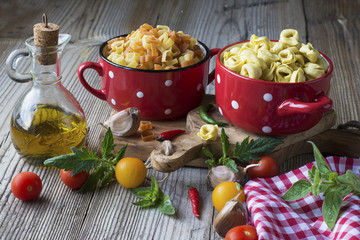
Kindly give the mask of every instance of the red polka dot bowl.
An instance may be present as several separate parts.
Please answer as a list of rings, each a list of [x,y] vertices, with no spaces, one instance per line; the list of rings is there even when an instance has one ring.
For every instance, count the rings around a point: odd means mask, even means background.
[[[323,113],[332,109],[332,100],[328,97],[330,89],[330,85],[333,69],[333,65],[330,59],[325,55],[321,53],[320,54],[328,64],[328,70],[322,77],[304,82],[292,83],[279,83],[249,78],[236,73],[225,67],[222,61],[223,56],[223,52],[234,45],[243,43],[248,41],[232,43],[220,50],[216,58],[215,77],[215,90],[216,100],[219,112],[232,124],[241,128],[255,133],[269,135],[285,135],[297,133],[310,129],[314,126],[321,120]]]
[[[78,77],[83,86],[92,94],[102,100],[105,100],[114,109],[118,111],[125,109],[129,107],[134,107],[139,109],[141,119],[156,120],[160,120],[171,119],[184,116],[191,110],[200,105],[204,95],[207,86],[214,78],[214,71],[209,74],[209,64],[211,57],[217,54],[220,49],[215,49],[209,50],[207,46],[199,41],[198,44],[204,53],[204,57],[201,61],[194,65],[179,69],[165,70],[145,70],[126,67],[114,63],[110,61],[104,56],[103,51],[106,45],[107,41],[101,45],[99,52],[99,62],[86,62],[81,64],[78,68]],[[100,77],[101,83],[101,89],[95,89],[84,79],[84,71],[87,69],[92,69],[96,71]]]

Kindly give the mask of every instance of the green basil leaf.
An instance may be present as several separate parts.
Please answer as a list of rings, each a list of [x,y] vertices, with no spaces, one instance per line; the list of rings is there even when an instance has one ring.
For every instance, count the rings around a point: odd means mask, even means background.
[[[302,198],[306,196],[311,193],[312,188],[312,184],[308,180],[302,179],[293,184],[290,188],[281,198],[287,201],[294,201]]]
[[[312,144],[314,155],[317,167],[321,173],[327,174],[332,172],[326,162],[323,156],[317,147],[312,141],[307,141]]]
[[[133,205],[141,207],[150,207],[155,205],[153,201],[147,199],[143,199],[137,202],[132,202]]]
[[[236,187],[238,191],[242,190],[243,188],[241,184],[237,182],[236,183]]]
[[[168,194],[166,194],[163,198],[159,205],[158,210],[163,213],[166,214],[171,215],[175,214],[175,210],[171,202],[170,198]]]
[[[342,196],[335,191],[331,191],[326,195],[324,200],[323,202],[322,209],[324,220],[329,229],[330,229],[331,231],[335,224],[338,217],[338,216],[342,202]]]
[[[103,159],[109,158],[108,157],[114,149],[116,145],[114,143],[113,135],[111,131],[110,126],[107,130],[107,131],[101,144],[102,148],[102,155]]]

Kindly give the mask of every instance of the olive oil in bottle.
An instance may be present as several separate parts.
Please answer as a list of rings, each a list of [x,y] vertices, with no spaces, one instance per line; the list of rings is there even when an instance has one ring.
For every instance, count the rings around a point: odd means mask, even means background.
[[[80,147],[84,145],[87,127],[86,119],[83,111],[76,99],[61,83],[62,77],[60,69],[60,56],[66,44],[70,41],[71,37],[69,34],[58,34],[59,29],[57,25],[48,23],[45,15],[43,22],[34,26],[34,37],[28,38],[25,42],[27,49],[20,49],[15,51],[9,55],[7,62],[8,75],[17,82],[32,82],[31,86],[18,101],[13,110],[10,125],[12,141],[15,148],[22,158],[28,163],[38,165],[42,165],[45,160],[52,157],[72,153],[71,147]],[[18,59],[25,57],[30,57],[32,62],[30,72],[30,74],[24,74],[16,71],[16,66]]]
[[[32,112],[28,112],[23,116],[19,115],[15,116],[11,119],[11,133],[13,144],[20,155],[30,161],[36,163],[41,163],[48,158],[60,155],[72,153],[71,147],[79,147],[83,146],[86,134],[86,130],[87,126],[86,121],[81,115],[72,113],[67,113],[58,107],[46,105],[37,105]]]

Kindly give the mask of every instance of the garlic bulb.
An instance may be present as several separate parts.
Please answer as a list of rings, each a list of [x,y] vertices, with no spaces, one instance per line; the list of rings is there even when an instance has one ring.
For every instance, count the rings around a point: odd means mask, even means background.
[[[212,167],[209,171],[207,177],[207,179],[210,185],[214,188],[219,184],[225,181],[239,181],[244,177],[246,173],[242,167],[238,166],[238,168],[239,172],[237,173],[234,172],[227,167],[223,165],[219,165],[221,166]]]
[[[140,120],[139,111],[137,108],[128,108],[118,112],[113,112],[110,116],[103,124],[103,126],[108,127],[110,127],[113,134],[117,136],[130,136],[136,133],[138,129],[140,124]]]
[[[213,226],[215,230],[221,237],[225,237],[226,234],[231,228],[242,225],[246,225],[248,221],[248,213],[246,208],[242,202],[234,198],[228,201],[223,208],[216,217]]]

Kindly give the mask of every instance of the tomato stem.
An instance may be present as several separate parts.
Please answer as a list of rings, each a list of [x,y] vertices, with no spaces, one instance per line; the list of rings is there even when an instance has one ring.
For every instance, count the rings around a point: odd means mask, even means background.
[[[247,165],[244,169],[245,173],[249,168],[255,167],[259,167],[261,165],[260,162],[259,163],[251,164]]]

